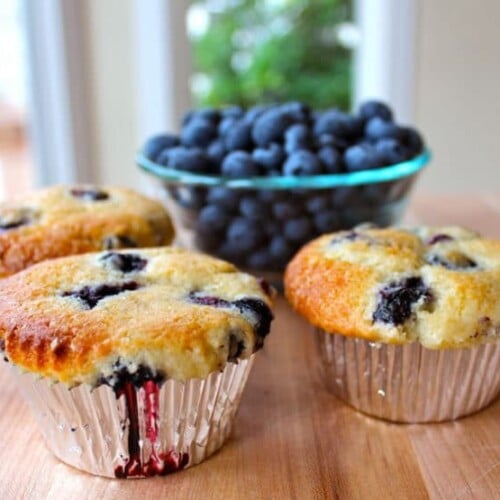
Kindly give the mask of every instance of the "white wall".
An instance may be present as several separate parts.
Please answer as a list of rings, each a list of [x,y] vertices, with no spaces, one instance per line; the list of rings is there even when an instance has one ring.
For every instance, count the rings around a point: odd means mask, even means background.
[[[434,159],[419,181],[419,189],[434,192],[500,191],[500,0],[473,1],[469,0],[416,0],[419,6],[415,110],[415,121],[424,132],[427,140],[434,153]]]

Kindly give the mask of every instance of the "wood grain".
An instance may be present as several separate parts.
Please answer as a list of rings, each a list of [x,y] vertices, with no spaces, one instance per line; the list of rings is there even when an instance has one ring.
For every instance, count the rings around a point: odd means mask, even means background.
[[[364,416],[341,403],[324,390],[318,379],[310,329],[304,321],[293,313],[283,300],[279,300],[273,332],[256,362],[245,393],[232,438],[221,451],[204,463],[182,472],[163,478],[123,481],[103,479],[79,472],[57,461],[45,448],[28,407],[20,398],[11,382],[6,365],[0,365],[0,499],[90,499],[103,498],[112,500],[173,498],[180,499],[345,499],[500,498],[500,400],[482,412],[456,422],[426,425],[407,425],[391,424]],[[441,223],[462,222],[493,236],[500,236],[500,196],[468,199],[417,198],[410,209],[409,220]]]

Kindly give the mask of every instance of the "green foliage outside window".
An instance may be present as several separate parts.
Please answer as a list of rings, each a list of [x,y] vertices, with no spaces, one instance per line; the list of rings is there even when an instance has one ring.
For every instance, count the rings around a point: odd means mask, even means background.
[[[193,38],[193,47],[195,72],[202,75],[205,86],[194,95],[199,105],[218,106],[228,104],[238,104],[247,106],[260,102],[298,100],[306,102],[316,109],[335,106],[349,110],[351,99],[352,51],[338,43],[337,31],[339,24],[352,20],[353,0],[218,0],[201,0],[193,3],[206,7],[210,15],[208,26],[204,33]],[[210,5],[218,3],[224,6],[210,11]]]

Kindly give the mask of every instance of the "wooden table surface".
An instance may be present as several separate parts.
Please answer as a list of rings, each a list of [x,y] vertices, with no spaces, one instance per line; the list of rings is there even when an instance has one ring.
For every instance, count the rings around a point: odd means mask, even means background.
[[[323,389],[314,369],[315,360],[309,328],[281,299],[278,303],[273,331],[257,360],[244,395],[232,438],[217,454],[202,464],[164,478],[123,481],[98,478],[77,471],[59,462],[45,449],[41,437],[28,409],[11,384],[7,366],[0,366],[0,499],[157,499],[164,498],[189,499],[318,499],[341,498],[378,499],[443,498],[447,499],[500,498],[500,400],[478,414],[450,423],[419,425],[391,424],[364,416],[341,403]],[[415,199],[407,216],[408,220],[439,224],[459,222],[500,238],[500,196],[451,198],[419,196]]]

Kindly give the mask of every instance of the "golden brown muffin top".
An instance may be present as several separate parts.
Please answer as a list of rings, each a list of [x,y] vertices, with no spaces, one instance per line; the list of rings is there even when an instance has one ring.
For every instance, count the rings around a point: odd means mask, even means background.
[[[80,186],[55,186],[37,191],[27,197],[0,204],[0,277],[7,276],[45,259],[113,248],[140,247],[169,244],[173,237],[173,227],[168,213],[160,203],[150,199],[130,189],[123,188],[84,185]]]
[[[314,325],[327,331],[374,341],[399,344],[416,341],[429,348],[453,348],[466,347],[500,339],[500,241],[487,240],[475,233],[459,227],[375,228],[359,227],[352,230],[325,235],[304,246],[288,265],[285,275],[286,296],[294,308]]]
[[[270,290],[262,281],[243,273],[227,262],[181,249],[164,247],[155,249],[138,249],[96,253],[45,261],[2,281],[0,292],[0,341],[7,359],[22,369],[72,385],[84,382],[91,384],[107,383],[111,385],[120,373],[148,372],[161,377],[179,380],[204,377],[214,371],[223,369],[227,362],[236,362],[240,358],[247,358],[262,346],[272,319]]]

